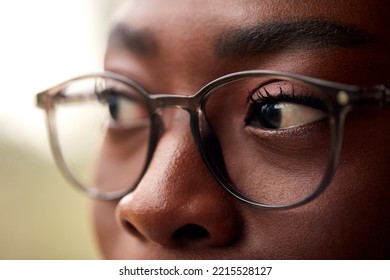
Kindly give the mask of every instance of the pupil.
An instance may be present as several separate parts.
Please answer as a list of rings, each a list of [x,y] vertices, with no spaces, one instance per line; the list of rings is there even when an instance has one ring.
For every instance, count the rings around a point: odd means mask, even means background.
[[[264,104],[260,109],[260,111],[258,115],[258,119],[260,123],[263,127],[268,128],[275,129],[280,128],[282,115],[282,109],[280,105],[276,104]]]

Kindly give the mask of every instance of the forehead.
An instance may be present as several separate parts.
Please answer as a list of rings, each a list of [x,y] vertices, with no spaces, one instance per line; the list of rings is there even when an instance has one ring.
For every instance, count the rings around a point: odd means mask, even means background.
[[[175,23],[176,20],[182,19],[181,24],[186,22],[191,23],[197,22],[202,24],[207,23],[211,25],[230,24],[238,25],[270,21],[305,17],[328,18],[332,18],[344,22],[354,23],[358,25],[378,26],[381,23],[389,23],[390,2],[386,0],[347,0],[341,1],[335,0],[313,1],[253,0],[167,0],[147,0],[143,1],[133,0],[123,0],[117,14],[117,19],[121,19],[129,22],[138,22],[139,25],[161,23],[161,19],[165,23]]]
[[[143,1],[131,0],[123,0],[116,14],[114,24],[120,23],[134,29],[151,32],[160,41],[168,44],[180,39],[181,42],[188,42],[199,45],[201,39],[206,41],[211,37],[215,37],[222,30],[245,28],[251,26],[271,22],[285,22],[306,19],[323,19],[355,27],[379,38],[390,45],[390,16],[390,0],[373,0],[369,1],[359,0],[347,0],[341,1],[335,0],[313,1],[247,0],[185,0],[147,0]]]
[[[112,30],[119,26],[124,27],[125,32],[119,32],[119,36],[112,35],[106,56],[105,65],[108,70],[121,72],[134,78],[145,77],[152,75],[156,77],[180,75],[193,83],[200,84],[226,73],[253,68],[261,68],[274,69],[339,80],[335,72],[328,76],[331,69],[309,67],[320,62],[324,65],[335,65],[326,49],[317,46],[330,46],[334,53],[340,48],[341,53],[336,53],[341,57],[348,55],[344,65],[355,63],[355,57],[365,57],[365,61],[371,61],[376,64],[381,61],[389,61],[390,29],[390,0],[347,0],[343,1],[333,0],[316,1],[244,0],[123,0],[114,17]],[[350,39],[354,40],[354,30],[361,31],[372,39],[366,49],[364,44],[353,44],[351,50],[349,43],[339,45],[339,40]],[[225,56],[222,60],[218,53],[219,42],[228,42],[228,48],[233,45],[233,53],[246,53],[239,57]],[[310,24],[317,21],[323,22],[312,30]],[[119,48],[115,47],[115,40],[118,36],[121,43]],[[299,22],[306,22],[304,26],[289,24]],[[335,32],[339,33],[337,39],[331,38]],[[345,83],[353,79],[339,79]],[[274,43],[273,48],[269,48],[269,42]],[[245,32],[237,35],[236,30]],[[325,54],[328,60],[321,59]],[[324,44],[317,44],[317,39]],[[268,28],[276,25],[276,29]],[[294,38],[294,34],[298,34],[298,38]],[[262,47],[257,49],[259,42]],[[316,38],[320,33],[322,38]],[[300,51],[299,57],[295,51]],[[231,33],[234,40],[230,40]],[[344,69],[347,73],[351,69]],[[359,42],[363,39],[358,36]],[[295,56],[290,56],[293,51]]]

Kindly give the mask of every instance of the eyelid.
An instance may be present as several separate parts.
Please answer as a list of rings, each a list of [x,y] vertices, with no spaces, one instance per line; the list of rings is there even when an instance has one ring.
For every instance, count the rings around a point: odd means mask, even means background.
[[[142,99],[140,94],[134,94],[126,93],[124,90],[116,88],[117,87],[108,87],[98,93],[98,96],[103,97],[111,96],[122,97],[132,102],[143,104],[145,104],[145,101]]]
[[[254,100],[256,99],[251,98],[251,104],[255,105],[256,104],[261,105],[265,104],[286,103],[291,103],[305,106],[309,106],[313,108],[327,112],[327,107],[324,103],[324,101],[320,98],[312,96],[299,95],[291,96],[280,94],[282,95],[272,96],[273,95],[263,97],[260,99]]]
[[[248,92],[248,99],[251,104],[273,104],[282,102],[291,103],[309,106],[323,111],[327,113],[326,101],[322,98],[318,96],[320,94],[313,94],[314,90],[312,90],[306,87],[302,86],[302,89],[298,90],[296,89],[302,85],[296,85],[290,82],[284,81],[268,81],[257,86],[253,89]],[[266,87],[267,85],[271,85],[275,82],[279,82],[278,90],[277,94],[273,94],[268,91]],[[286,93],[283,88],[283,83],[288,83],[287,85],[292,88],[290,93]],[[259,91],[263,88],[263,92]]]

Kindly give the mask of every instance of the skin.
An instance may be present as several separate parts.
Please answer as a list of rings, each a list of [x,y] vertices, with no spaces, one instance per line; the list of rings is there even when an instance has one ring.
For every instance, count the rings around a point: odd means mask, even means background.
[[[205,166],[192,137],[187,113],[181,110],[168,109],[163,118],[165,126],[149,168],[135,190],[118,201],[93,201],[93,214],[96,237],[103,257],[110,259],[388,259],[390,255],[390,194],[389,183],[390,150],[389,109],[376,107],[355,111],[348,116],[339,168],[330,185],[319,197],[306,205],[288,210],[269,210],[253,207],[237,200],[224,191]],[[390,7],[387,1],[321,1],[285,1],[271,0],[253,1],[241,0],[201,1],[158,0],[138,1],[123,1],[116,15],[113,26],[119,24],[143,33],[153,34],[143,51],[109,44],[106,52],[105,69],[134,79],[151,92],[192,95],[204,85],[217,77],[240,70],[261,69],[278,70],[362,86],[389,85],[390,45],[389,15]],[[305,20],[314,18],[345,24],[366,32],[375,39],[371,43],[348,47],[331,46],[284,48],[272,52],[246,53],[224,56],[215,53],[215,40],[225,31],[273,22]],[[299,184],[299,178],[294,178],[289,184]]]

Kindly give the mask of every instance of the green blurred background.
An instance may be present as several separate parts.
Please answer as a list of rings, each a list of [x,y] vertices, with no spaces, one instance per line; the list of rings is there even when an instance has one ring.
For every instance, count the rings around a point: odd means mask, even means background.
[[[35,93],[45,89],[63,80],[82,73],[101,70],[105,39],[107,34],[109,18],[118,1],[106,0],[39,0],[33,1],[23,0],[21,1],[1,1],[0,6],[0,32],[1,36],[0,53],[0,156],[0,259],[95,259],[99,257],[93,238],[93,233],[88,211],[89,200],[81,193],[73,188],[64,180],[55,166],[49,149],[44,113],[35,107]]]

